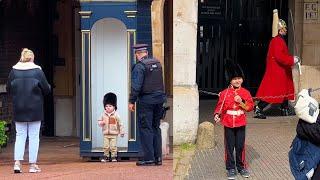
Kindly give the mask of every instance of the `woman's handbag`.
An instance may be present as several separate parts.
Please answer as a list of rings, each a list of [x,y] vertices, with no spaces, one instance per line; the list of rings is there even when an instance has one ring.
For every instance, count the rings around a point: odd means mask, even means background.
[[[309,123],[315,123],[319,114],[319,105],[317,101],[313,98],[310,95],[310,91],[306,90],[308,89],[303,89],[298,95],[298,100],[294,108],[295,110],[296,115],[301,119]]]

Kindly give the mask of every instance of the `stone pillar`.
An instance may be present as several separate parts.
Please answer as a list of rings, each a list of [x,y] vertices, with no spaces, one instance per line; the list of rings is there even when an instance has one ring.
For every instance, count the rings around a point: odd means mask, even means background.
[[[298,52],[297,53],[302,59],[302,75],[298,75],[299,79],[298,87],[299,91],[304,88],[320,88],[320,81],[315,77],[320,77],[320,24],[320,18],[319,14],[320,6],[317,0],[310,0],[306,1],[300,0],[295,0],[295,14],[296,40]],[[319,102],[320,98],[320,94],[319,91],[311,96],[315,97]]]
[[[214,127],[213,123],[207,121],[200,123],[197,135],[197,139],[196,143],[198,151],[199,150],[206,150],[213,149],[215,145],[214,136]]]
[[[173,73],[174,71],[173,80],[173,132],[174,136],[173,141],[174,146],[184,143],[194,143],[195,141],[198,127],[199,117],[199,97],[198,88],[196,82],[196,64],[197,42],[197,26],[198,4],[198,0],[174,0],[173,3]]]
[[[164,65],[164,29],[163,31],[164,25],[163,10],[165,0],[153,0],[152,2],[151,9],[152,29],[152,43],[153,57],[157,58],[160,62],[165,72]]]

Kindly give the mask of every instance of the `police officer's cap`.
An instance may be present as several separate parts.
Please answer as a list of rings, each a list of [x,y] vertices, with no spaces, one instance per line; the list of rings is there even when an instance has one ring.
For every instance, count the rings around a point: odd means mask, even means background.
[[[135,52],[142,51],[146,51],[148,48],[148,44],[135,44],[133,47]]]

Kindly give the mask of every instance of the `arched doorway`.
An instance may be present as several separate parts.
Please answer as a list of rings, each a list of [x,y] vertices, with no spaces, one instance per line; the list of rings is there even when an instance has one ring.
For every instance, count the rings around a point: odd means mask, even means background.
[[[128,107],[128,103],[129,85],[128,81],[129,73],[128,69],[129,65],[127,58],[128,49],[127,48],[127,29],[124,23],[119,20],[112,18],[104,18],[96,21],[91,30],[91,84],[91,100],[92,104],[91,108],[92,128],[92,148],[95,149],[103,146],[103,136],[100,128],[97,123],[97,120],[103,111],[103,107],[102,100],[105,93],[112,92],[117,95],[117,100],[118,112],[124,127],[124,131],[128,133],[128,120],[129,116]],[[128,134],[125,134],[125,138],[118,138],[118,147],[124,148],[128,148]]]

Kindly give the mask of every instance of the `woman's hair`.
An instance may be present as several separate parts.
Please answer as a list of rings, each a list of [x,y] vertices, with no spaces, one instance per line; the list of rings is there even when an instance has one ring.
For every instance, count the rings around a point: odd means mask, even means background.
[[[20,62],[29,62],[34,60],[34,55],[33,51],[27,48],[23,48],[21,53]]]

